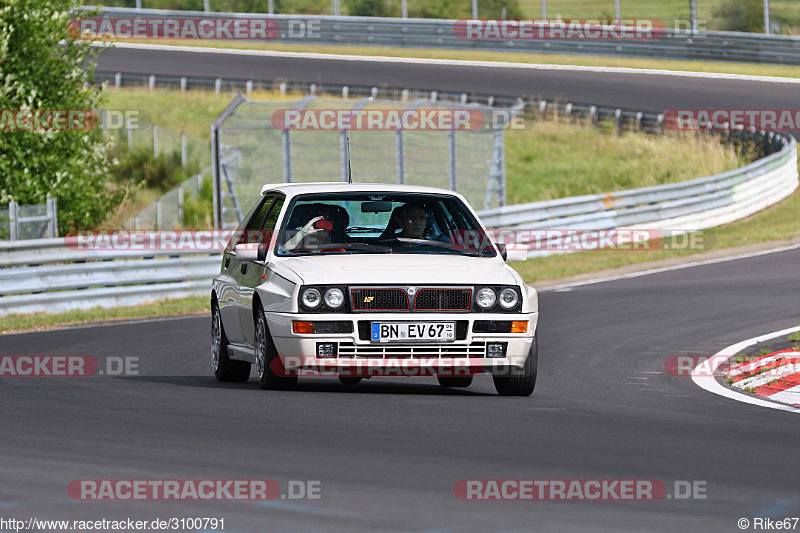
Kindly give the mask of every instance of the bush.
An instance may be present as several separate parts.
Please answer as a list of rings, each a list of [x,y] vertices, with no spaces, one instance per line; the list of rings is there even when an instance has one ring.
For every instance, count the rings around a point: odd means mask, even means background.
[[[101,87],[92,84],[93,67],[85,71],[83,66],[94,53],[88,41],[77,41],[67,32],[71,5],[70,0],[6,0],[0,6],[0,109],[87,110],[98,108]],[[109,179],[109,167],[106,156],[107,146],[91,131],[5,131],[0,138],[0,205],[15,200],[23,205],[44,203],[48,194],[57,197],[59,228],[64,232],[95,227],[121,199],[122,193]]]
[[[383,17],[390,16],[389,8],[386,1],[382,0],[345,0],[345,4],[344,6],[348,14],[354,16],[368,16]]]
[[[184,215],[182,223],[184,228],[197,229],[208,229],[213,227],[213,198],[212,181],[210,177],[206,177],[203,181],[201,189],[196,197],[189,196],[185,197],[183,209]]]
[[[763,0],[728,0],[713,10],[713,21],[716,29],[726,31],[749,32],[756,32],[760,33],[764,31],[764,23]]]
[[[151,148],[142,146],[129,149],[124,143],[115,146],[109,151],[109,155],[112,159],[111,175],[116,183],[133,187],[144,187],[152,189],[157,189],[164,192],[168,191],[182,182],[198,171],[197,163],[192,164],[184,171],[181,167],[180,152],[176,150],[166,154],[160,154],[155,158]]]

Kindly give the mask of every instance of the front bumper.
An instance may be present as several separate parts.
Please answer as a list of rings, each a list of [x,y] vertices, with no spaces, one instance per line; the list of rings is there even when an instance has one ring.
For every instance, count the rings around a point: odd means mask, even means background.
[[[484,373],[503,374],[521,369],[529,355],[538,320],[538,313],[468,313],[452,314],[418,313],[344,314],[340,313],[321,314],[267,313],[266,316],[271,335],[279,354],[287,365],[286,370],[299,367],[307,371],[352,376],[383,375],[449,375],[460,376]],[[359,332],[359,323],[363,321],[411,321],[416,322],[453,321],[462,322],[460,338],[453,342],[441,343],[414,342],[410,343],[377,343],[364,338]],[[300,334],[293,332],[292,321],[346,321],[352,323],[352,333]],[[473,331],[475,321],[528,321],[526,333],[477,333]],[[318,343],[334,343],[336,355],[332,357],[317,357]],[[503,344],[504,357],[487,357],[488,344]]]

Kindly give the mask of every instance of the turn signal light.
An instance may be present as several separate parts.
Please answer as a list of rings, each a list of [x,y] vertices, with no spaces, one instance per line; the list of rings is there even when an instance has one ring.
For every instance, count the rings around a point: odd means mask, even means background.
[[[511,333],[526,333],[528,328],[528,321],[513,321],[511,327]]]
[[[293,321],[292,324],[293,329],[293,333],[298,334],[314,334],[315,332],[314,326],[313,322],[305,321]]]

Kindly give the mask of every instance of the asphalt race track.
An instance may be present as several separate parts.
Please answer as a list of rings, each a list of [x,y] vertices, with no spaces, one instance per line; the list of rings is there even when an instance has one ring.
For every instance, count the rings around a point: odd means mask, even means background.
[[[185,318],[0,337],[0,355],[92,355],[101,362],[108,357],[138,357],[140,377],[8,378],[0,379],[0,401],[4,407],[0,448],[5,468],[0,497],[3,516],[69,519],[108,518],[224,517],[229,531],[737,531],[737,518],[798,516],[800,509],[796,452],[800,430],[793,415],[726,399],[700,389],[688,378],[664,374],[664,359],[675,354],[711,354],[739,340],[797,324],[800,249],[577,288],[541,294],[540,379],[532,398],[496,397],[490,377],[480,375],[468,390],[441,389],[432,378],[375,378],[349,390],[333,380],[307,379],[296,392],[261,392],[253,380],[245,385],[218,384],[209,371],[210,318]],[[86,502],[69,500],[65,489],[72,479],[275,479],[285,491],[289,480],[321,481],[321,500],[277,500],[263,504],[236,502]],[[706,481],[706,500],[615,502],[472,502],[455,499],[452,486],[460,479],[659,479],[671,490],[675,480]]]
[[[800,466],[796,457],[800,431],[794,415],[718,397],[696,386],[689,378],[666,375],[663,362],[672,355],[713,353],[738,341],[799,323],[800,249],[541,294],[539,382],[532,398],[497,397],[489,376],[480,376],[469,390],[441,389],[432,378],[373,379],[349,389],[332,380],[305,380],[295,392],[261,392],[253,380],[243,385],[217,383],[210,369],[210,317],[194,317],[90,327],[0,337],[0,355],[91,355],[105,368],[111,358],[138,358],[139,376],[70,378],[0,378],[0,451],[4,473],[0,490],[0,518],[102,519],[192,517],[225,518],[225,531],[493,531],[592,532],[601,531],[736,532],[738,518],[800,516]],[[286,79],[537,96],[658,111],[674,107],[789,108],[797,106],[797,85],[674,77],[502,69],[488,73],[477,68],[368,64],[120,50],[103,53],[98,69],[153,74],[218,76],[245,79]],[[75,479],[275,479],[285,491],[290,480],[320,481],[321,499],[261,502],[87,502],[70,500],[65,489]],[[657,479],[671,492],[675,481],[705,481],[707,499],[624,502],[464,502],[453,496],[453,484],[462,479]]]
[[[514,96],[528,96],[657,112],[669,109],[744,109],[793,109],[797,107],[800,84],[768,83],[755,81],[710,79],[662,75],[624,74],[612,72],[541,70],[398,63],[386,63],[352,60],[348,61],[305,58],[187,52],[146,49],[113,48],[102,52],[96,61],[100,71],[173,76],[198,76],[214,78],[268,81],[277,80],[392,87]]]

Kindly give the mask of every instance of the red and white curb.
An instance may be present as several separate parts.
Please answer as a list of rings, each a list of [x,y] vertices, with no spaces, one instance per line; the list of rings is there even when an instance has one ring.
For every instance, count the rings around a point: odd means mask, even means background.
[[[758,396],[765,397],[771,400],[796,406],[800,406],[800,352],[792,350],[785,350],[759,357],[732,367],[724,374],[727,379],[732,381],[731,385],[736,388],[750,392]]]
[[[692,378],[695,384],[712,393],[742,402],[778,410],[800,413],[800,408],[795,404],[800,404],[800,366],[797,361],[800,357],[798,352],[778,352],[732,367],[728,372],[738,371],[736,375],[732,376],[736,383],[749,383],[739,388],[749,388],[755,390],[775,382],[775,386],[792,383],[787,378],[793,377],[798,380],[795,384],[782,390],[776,390],[771,394],[762,394],[763,397],[784,402],[779,403],[745,394],[733,388],[726,387],[719,383],[713,374],[719,367],[747,347],[766,341],[791,334],[800,330],[798,326],[742,341],[723,349],[712,358],[698,365],[692,372]],[[776,368],[788,367],[779,372],[771,372],[772,368],[767,365],[776,365]],[[761,374],[771,374],[759,379],[758,367],[763,367]],[[778,363],[779,359],[796,359],[783,364]],[[779,399],[788,397],[797,398],[795,402]],[[775,380],[765,381],[773,375]],[[794,371],[784,376],[780,373]],[[743,379],[735,380],[744,374]],[[770,389],[759,389],[766,392]],[[783,394],[777,398],[776,394]]]

